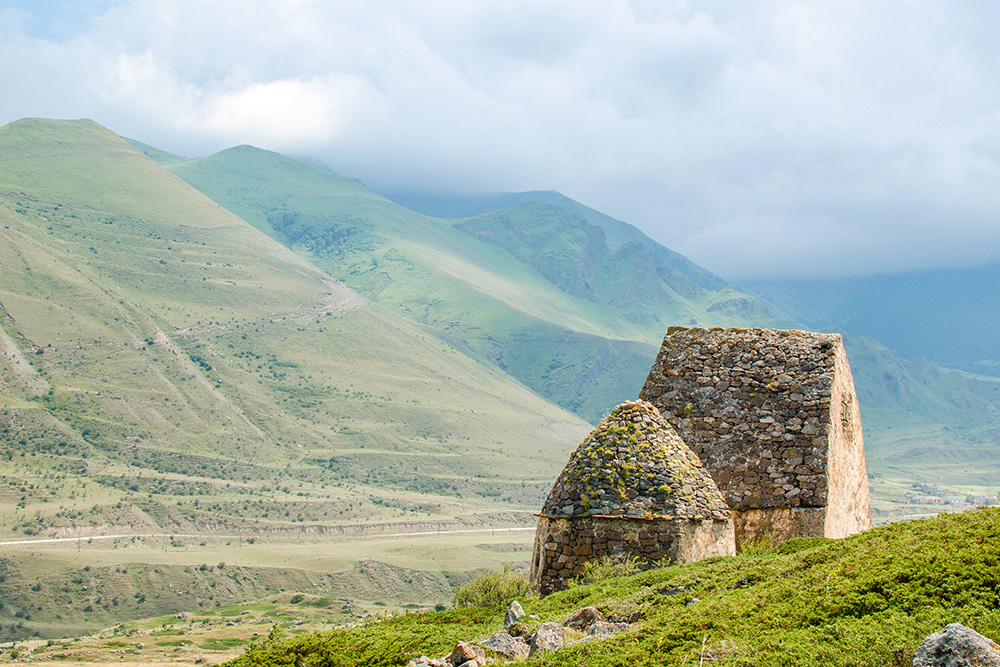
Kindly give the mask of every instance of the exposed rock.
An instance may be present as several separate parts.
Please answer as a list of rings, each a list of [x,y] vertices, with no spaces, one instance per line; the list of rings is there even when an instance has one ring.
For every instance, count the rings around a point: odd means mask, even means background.
[[[476,667],[486,664],[485,652],[480,647],[461,641],[457,643],[450,656],[450,662],[455,667]]]
[[[529,645],[520,637],[513,637],[506,633],[499,632],[493,634],[488,638],[480,642],[483,647],[496,653],[508,660],[515,660],[528,656],[530,649]]]
[[[565,631],[563,626],[555,622],[546,622],[539,627],[531,639],[529,653],[529,657],[540,651],[549,651],[561,648],[565,645]]]
[[[514,600],[510,604],[505,615],[503,625],[505,631],[512,624],[518,621],[525,616],[525,613],[518,601]]]
[[[421,657],[411,660],[407,663],[407,667],[454,667],[449,659],[432,659],[422,655]]]
[[[628,623],[597,621],[588,628],[588,635],[604,638],[619,632],[628,631],[633,629],[632,625]]]
[[[942,631],[932,634],[925,638],[917,650],[912,661],[913,667],[1000,667],[1000,644],[959,623],[948,624]]]
[[[599,610],[594,607],[585,607],[572,612],[563,625],[566,627],[576,629],[584,632],[596,622],[603,621],[603,615]]]

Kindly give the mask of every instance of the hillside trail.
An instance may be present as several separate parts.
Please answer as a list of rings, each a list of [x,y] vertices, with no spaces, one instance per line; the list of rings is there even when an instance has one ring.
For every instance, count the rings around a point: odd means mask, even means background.
[[[8,541],[0,542],[0,547],[9,546],[77,542],[96,540],[139,538],[154,538],[158,539],[175,538],[183,538],[196,539],[209,537],[219,539],[244,539],[246,535],[193,534],[171,533],[136,533],[125,534],[105,535],[27,540]],[[360,534],[352,534],[348,536],[352,539],[364,539],[462,534],[504,533],[522,531],[534,531],[535,527],[509,527],[441,530],[386,533]]]

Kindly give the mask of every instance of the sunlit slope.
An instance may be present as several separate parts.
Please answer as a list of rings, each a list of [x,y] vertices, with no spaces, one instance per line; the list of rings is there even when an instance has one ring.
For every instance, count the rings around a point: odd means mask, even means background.
[[[274,484],[275,476],[321,483],[381,488],[449,498],[470,508],[502,495],[515,504],[535,499],[587,426],[520,386],[498,370],[482,365],[404,320],[380,312],[306,261],[208,200],[116,136],[90,121],[28,121],[0,127],[0,348],[0,437],[18,450],[62,457],[44,464],[106,474],[107,503],[135,491],[128,480],[143,473],[254,484]],[[68,523],[54,518],[60,509],[54,503],[42,509],[41,531]],[[246,507],[221,508],[217,522],[243,522]],[[392,516],[364,500],[371,513],[351,514],[354,520]],[[127,521],[156,524],[155,511]],[[183,522],[188,508],[178,501],[173,518]],[[339,502],[350,495],[343,490],[323,499]],[[334,521],[307,511],[310,522]],[[172,498],[166,491],[154,504]]]
[[[721,284],[706,287],[668,262],[669,251],[657,254],[639,243],[629,242],[610,249],[603,228],[551,204],[527,203],[467,220],[444,220],[420,215],[380,197],[357,181],[310,167],[272,152],[243,146],[186,162],[164,159],[170,169],[202,192],[382,306],[425,325],[478,358],[493,363],[550,400],[594,422],[621,400],[633,398],[645,377],[665,328],[671,324],[736,325],[774,324],[778,320],[754,299]]]
[[[685,257],[654,241],[633,226],[573,200],[557,191],[535,191],[510,192],[482,195],[430,195],[426,193],[387,193],[387,198],[408,208],[430,216],[452,219],[469,218],[526,203],[537,203],[550,204],[566,212],[582,218],[605,231],[608,247],[614,250],[627,243],[636,243],[649,249],[653,256],[670,264],[674,270],[692,280],[701,287],[710,290],[722,288],[726,283],[722,278],[695,264]]]

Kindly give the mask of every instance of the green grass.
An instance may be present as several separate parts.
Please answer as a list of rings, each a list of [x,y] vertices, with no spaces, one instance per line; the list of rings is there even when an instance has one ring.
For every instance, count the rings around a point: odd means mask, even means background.
[[[543,655],[534,661],[547,665],[689,665],[711,660],[731,665],[909,665],[914,651],[925,636],[956,620],[994,638],[1000,634],[1000,510],[990,509],[886,526],[842,540],[796,540],[758,555],[711,559],[694,564],[661,568],[626,577],[606,579],[523,603],[527,613],[537,615],[531,626],[550,620],[562,622],[575,608],[597,606],[607,618],[635,623],[636,629],[608,640],[586,644]],[[298,663],[321,665],[375,664],[401,665],[416,655],[442,656],[459,640],[474,641],[498,629],[503,612],[484,608],[397,618],[361,628],[345,629],[285,641],[255,644],[230,665],[280,665]]]

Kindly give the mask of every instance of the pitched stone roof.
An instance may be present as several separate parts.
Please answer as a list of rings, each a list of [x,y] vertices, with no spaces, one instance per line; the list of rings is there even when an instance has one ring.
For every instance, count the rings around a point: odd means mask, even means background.
[[[634,518],[724,519],[730,519],[729,509],[715,483],[703,468],[700,460],[685,444],[653,405],[644,401],[625,403],[615,408],[581,444],[573,453],[543,506],[542,514],[552,518],[595,516],[614,516]]]

